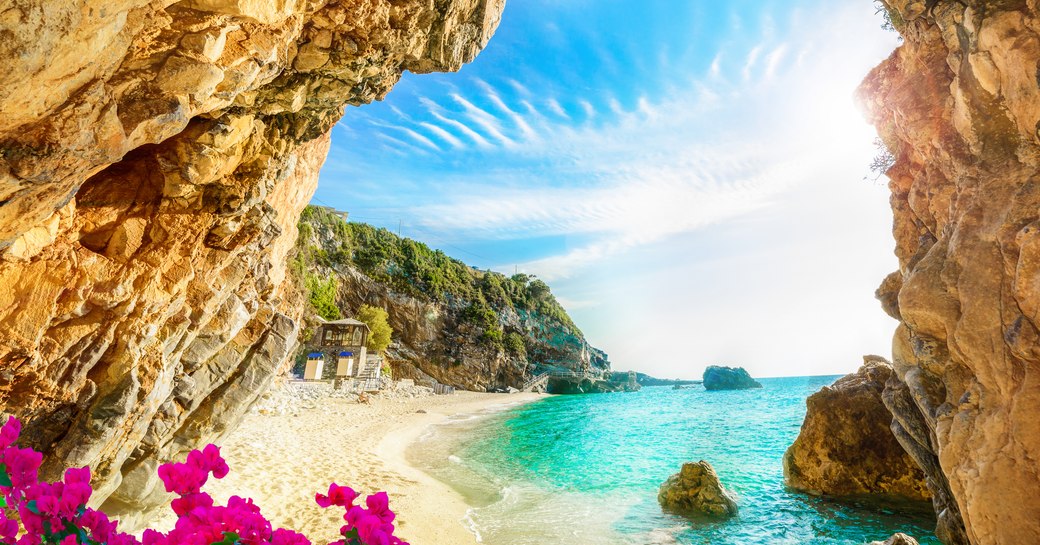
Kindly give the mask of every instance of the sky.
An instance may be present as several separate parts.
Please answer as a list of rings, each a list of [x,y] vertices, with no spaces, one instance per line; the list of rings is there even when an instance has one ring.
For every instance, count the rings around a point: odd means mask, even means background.
[[[837,374],[855,371],[865,354],[888,355],[895,325],[872,295],[884,276],[895,269],[887,186],[869,171],[876,133],[864,120],[853,94],[861,79],[899,44],[868,0],[735,0],[508,0],[498,32],[475,61],[454,74],[406,75],[384,101],[349,110],[334,130],[332,145],[313,203],[349,211],[351,219],[399,231],[480,269],[528,273],[546,281],[592,345],[607,351],[614,369],[638,371],[661,377],[698,378],[708,364],[742,366],[759,377]]]

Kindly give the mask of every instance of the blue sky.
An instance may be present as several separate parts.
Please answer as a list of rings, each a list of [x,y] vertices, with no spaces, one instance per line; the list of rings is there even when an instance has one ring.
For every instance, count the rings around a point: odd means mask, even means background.
[[[851,94],[862,77],[897,46],[896,35],[883,31],[871,1],[750,1],[510,0],[496,35],[478,59],[455,74],[406,75],[385,101],[349,111],[333,131],[333,145],[313,201],[349,211],[352,219],[398,230],[479,268],[534,274],[548,282],[593,345],[607,350],[616,369],[633,369],[667,377],[696,377],[709,364],[742,365],[758,376],[845,373],[858,367],[862,353],[888,353],[894,325],[871,295],[883,276],[894,269],[887,189],[868,172],[874,134],[862,118]]]

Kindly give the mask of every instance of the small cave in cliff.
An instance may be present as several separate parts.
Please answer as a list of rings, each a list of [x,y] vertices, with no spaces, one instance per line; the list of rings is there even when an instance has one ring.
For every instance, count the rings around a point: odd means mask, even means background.
[[[156,145],[148,145],[134,150],[126,155],[122,161],[113,164],[89,178],[80,188],[75,197],[76,221],[80,244],[87,249],[112,259],[127,261],[141,247],[150,242],[149,225],[158,208],[162,196],[163,180],[162,170],[156,159]]]

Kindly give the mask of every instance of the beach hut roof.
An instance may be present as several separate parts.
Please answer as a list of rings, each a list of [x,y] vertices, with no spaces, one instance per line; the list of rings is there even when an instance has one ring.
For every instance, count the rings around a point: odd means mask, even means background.
[[[312,353],[308,353],[308,359],[321,359],[323,356],[323,354],[319,352],[310,352]]]
[[[365,323],[355,319],[348,318],[332,321],[328,321],[324,322],[324,325],[349,325],[362,326],[366,329],[369,329],[369,326]]]
[[[353,356],[353,353],[349,351],[341,351],[339,354],[339,356],[344,357]]]

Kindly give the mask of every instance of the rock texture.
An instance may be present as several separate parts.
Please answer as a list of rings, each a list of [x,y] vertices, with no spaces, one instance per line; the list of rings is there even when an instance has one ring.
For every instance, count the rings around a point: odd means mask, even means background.
[[[919,545],[918,541],[906,534],[898,533],[892,536],[884,542],[878,541],[872,542],[868,545]]]
[[[935,1],[885,0],[891,18],[905,42],[866,78],[860,92],[869,116],[895,160],[889,172],[898,268],[877,292],[885,308],[900,322],[893,343],[893,362],[898,379],[884,397],[895,418],[893,427],[898,439],[926,471],[940,521],[938,535],[945,543],[999,544],[1040,543],[1040,424],[1040,200],[1040,17],[1037,0],[977,1]]]
[[[52,480],[65,465],[94,467],[95,499],[112,512],[141,507],[155,494],[155,465],[227,433],[284,364],[297,339],[300,299],[285,281],[285,257],[296,239],[296,219],[313,191],[329,145],[329,131],[347,104],[362,104],[384,96],[404,71],[456,70],[485,44],[499,21],[503,0],[296,0],[265,2],[228,0],[82,1],[23,0],[0,7],[0,58],[4,58],[5,82],[0,91],[0,331],[0,407],[26,421],[25,439],[47,454],[43,473]]]
[[[762,388],[761,384],[752,378],[746,370],[740,367],[709,366],[703,373],[703,385],[705,389],[710,391],[725,390],[732,390]]]
[[[923,501],[930,499],[922,470],[900,445],[891,431],[892,415],[885,406],[882,397],[886,382],[894,375],[891,365],[879,356],[866,356],[862,367],[855,373],[846,376],[810,396],[807,400],[807,412],[798,437],[785,453],[783,462],[786,485],[812,494],[842,497],[869,495]]]
[[[582,378],[552,377],[547,381],[546,392],[552,394],[584,394],[605,393],[637,391],[642,387],[638,384],[630,384],[626,381],[598,378]],[[607,372],[606,376],[611,375]]]
[[[723,518],[735,516],[738,511],[736,502],[724,488],[712,466],[707,461],[684,463],[680,472],[672,476],[661,486],[658,497],[659,503],[666,509],[689,515]]]
[[[579,332],[572,332],[545,316],[516,312],[509,308],[499,314],[499,323],[503,330],[521,332],[525,339],[526,355],[517,355],[480,341],[482,330],[467,323],[462,316],[469,302],[461,300],[441,302],[411,296],[396,291],[387,285],[373,280],[352,267],[341,267],[336,274],[341,280],[339,288],[341,309],[358,309],[363,303],[387,309],[390,323],[394,330],[393,342],[387,351],[387,357],[392,366],[395,378],[409,378],[421,383],[434,381],[472,391],[486,391],[497,388],[520,387],[542,368],[566,369],[586,372],[598,376],[609,374],[610,366],[607,354],[591,346]]]

